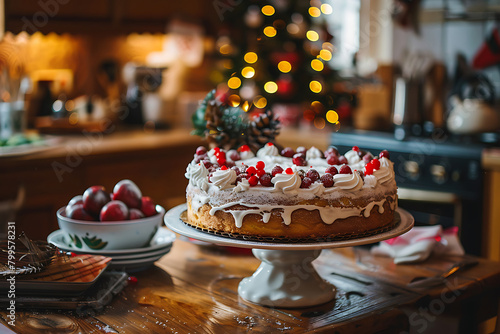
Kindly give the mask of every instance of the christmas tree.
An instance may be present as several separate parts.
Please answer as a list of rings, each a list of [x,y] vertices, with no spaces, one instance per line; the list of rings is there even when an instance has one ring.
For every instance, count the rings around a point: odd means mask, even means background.
[[[323,128],[328,124],[338,124],[338,116],[335,110],[336,104],[333,92],[333,84],[337,74],[327,65],[334,53],[332,38],[327,29],[326,19],[333,9],[326,1],[275,0],[269,1],[254,0],[241,2],[223,17],[225,26],[220,29],[216,42],[216,48],[218,55],[215,68],[211,75],[212,81],[217,84],[218,91],[227,96],[228,104],[241,108],[252,115],[259,114],[270,108],[276,110],[276,106],[299,105],[302,119],[311,122],[318,128]],[[284,122],[281,113],[279,118]]]

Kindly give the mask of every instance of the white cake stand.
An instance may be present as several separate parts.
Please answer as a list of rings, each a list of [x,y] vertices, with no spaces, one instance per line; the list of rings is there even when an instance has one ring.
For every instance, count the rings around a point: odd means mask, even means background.
[[[164,217],[165,224],[173,231],[187,237],[219,245],[246,248],[251,248],[254,255],[262,261],[259,267],[251,277],[244,278],[240,283],[238,289],[239,296],[248,301],[266,306],[291,308],[312,306],[325,303],[334,299],[336,291],[335,287],[321,278],[311,263],[320,255],[322,249],[347,247],[373,243],[395,237],[408,231],[413,227],[414,219],[408,212],[400,208],[396,210],[399,215],[395,227],[388,231],[371,236],[347,240],[323,242],[281,243],[279,242],[249,241],[211,234],[189,226],[180,219],[180,215],[187,209],[187,205],[183,204],[169,210]]]

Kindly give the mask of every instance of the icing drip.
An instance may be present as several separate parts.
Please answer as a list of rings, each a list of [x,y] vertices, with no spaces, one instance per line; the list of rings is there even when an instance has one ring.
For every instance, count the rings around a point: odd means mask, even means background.
[[[257,155],[258,158],[263,158],[269,156],[278,156],[279,154],[277,147],[273,145],[266,144],[265,146],[258,150]]]
[[[293,171],[295,172],[292,174],[281,173],[276,175],[271,181],[274,185],[274,191],[281,191],[285,194],[297,194],[299,188],[301,184],[301,179],[297,172]]]
[[[209,186],[208,181],[208,171],[205,167],[203,163],[197,163],[192,162],[187,166],[185,176],[189,181],[190,184],[198,187],[207,192]]]
[[[334,175],[334,186],[341,189],[346,190],[354,191],[359,190],[363,187],[363,182],[359,173],[355,172],[351,173],[353,174],[338,174]]]
[[[380,201],[371,203],[362,208],[327,207],[319,207],[315,205],[298,205],[290,206],[268,205],[258,205],[258,208],[251,204],[247,205],[237,202],[232,202],[216,207],[212,207],[209,214],[213,215],[218,211],[222,210],[231,214],[234,219],[236,227],[241,228],[245,216],[249,214],[256,214],[261,215],[264,223],[268,223],[271,216],[271,211],[276,209],[281,212],[281,217],[285,225],[290,225],[292,213],[296,210],[300,209],[304,209],[309,211],[318,210],[321,218],[323,222],[330,225],[337,220],[355,216],[360,216],[369,217],[372,209],[376,204],[379,207],[377,212],[382,213],[384,212],[383,204],[387,201],[387,198]],[[223,210],[235,205],[242,205],[248,208],[244,210]],[[392,200],[391,207],[395,201],[395,196],[391,196]]]
[[[318,149],[316,147],[312,146],[308,151],[307,149],[306,156],[306,160],[308,161],[312,159],[317,159],[322,157],[322,152]]]
[[[230,188],[235,183],[237,176],[235,171],[231,169],[228,169],[224,170],[220,169],[216,171],[215,171],[212,176],[211,178],[211,182],[221,190]]]
[[[208,196],[204,196],[198,195],[200,196],[194,196],[196,197],[192,198],[191,205],[194,212],[197,212],[203,205],[208,203],[210,199],[210,197]]]

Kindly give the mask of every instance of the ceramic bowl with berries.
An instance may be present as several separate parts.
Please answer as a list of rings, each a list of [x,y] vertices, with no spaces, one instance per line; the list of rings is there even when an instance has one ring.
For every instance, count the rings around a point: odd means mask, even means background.
[[[81,195],[74,196],[65,207],[60,208],[57,212],[58,224],[67,237],[70,245],[77,250],[119,250],[144,247],[148,245],[161,225],[165,210],[160,206],[155,204],[150,197],[144,196],[136,184],[129,180],[122,180],[113,187],[113,193],[108,193],[103,186],[91,186]]]

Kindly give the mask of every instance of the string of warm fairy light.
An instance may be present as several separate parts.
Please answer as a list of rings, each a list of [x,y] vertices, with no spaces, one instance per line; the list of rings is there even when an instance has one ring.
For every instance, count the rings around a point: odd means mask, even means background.
[[[322,72],[324,68],[324,62],[331,61],[334,48],[330,42],[324,42],[316,58],[311,61],[310,65],[313,70],[317,72]],[[252,101],[242,101],[241,97],[237,94],[233,94],[228,97],[229,103],[233,106],[241,106],[245,111],[249,110],[251,104],[260,109],[267,107],[267,99],[260,95],[254,97]],[[256,74],[256,69],[253,65],[258,61],[259,57],[255,51],[249,51],[244,56],[244,60],[247,64],[240,72],[243,79],[252,79]],[[330,4],[323,3],[319,0],[311,0],[311,4],[308,10],[308,14],[313,18],[317,18],[323,15],[329,15],[334,11]],[[319,101],[314,101],[309,109],[304,112],[304,118],[310,121],[318,128],[324,128],[325,124],[325,119],[316,116],[319,112],[318,104],[325,108]],[[269,25],[263,28],[262,32],[268,38],[274,38],[278,33],[277,28],[285,27],[285,23],[281,20],[276,20],[273,25]],[[300,31],[299,23],[300,25],[303,19],[300,15],[292,15],[292,22],[286,25],[286,31],[291,35],[297,35]],[[234,72],[227,82],[227,87],[231,89],[236,90],[242,86],[242,79],[238,78],[238,73]],[[310,91],[316,94],[320,94],[323,90],[323,86],[321,82],[317,80],[310,80],[309,85]],[[290,73],[293,69],[292,65],[289,61],[282,60],[277,65],[278,70],[283,73]],[[277,83],[273,81],[269,81],[264,84],[264,91],[269,94],[275,94],[279,88]],[[339,118],[337,112],[329,109],[326,113],[326,121],[333,124],[339,124]],[[228,55],[233,52],[233,48],[227,40],[218,47],[221,54]],[[312,42],[317,42],[321,35],[316,31],[311,29],[306,32],[306,38]],[[271,5],[266,5],[261,8],[262,14],[269,17],[273,16],[277,10]],[[229,69],[232,68],[232,64],[229,60],[224,63],[224,67]]]

